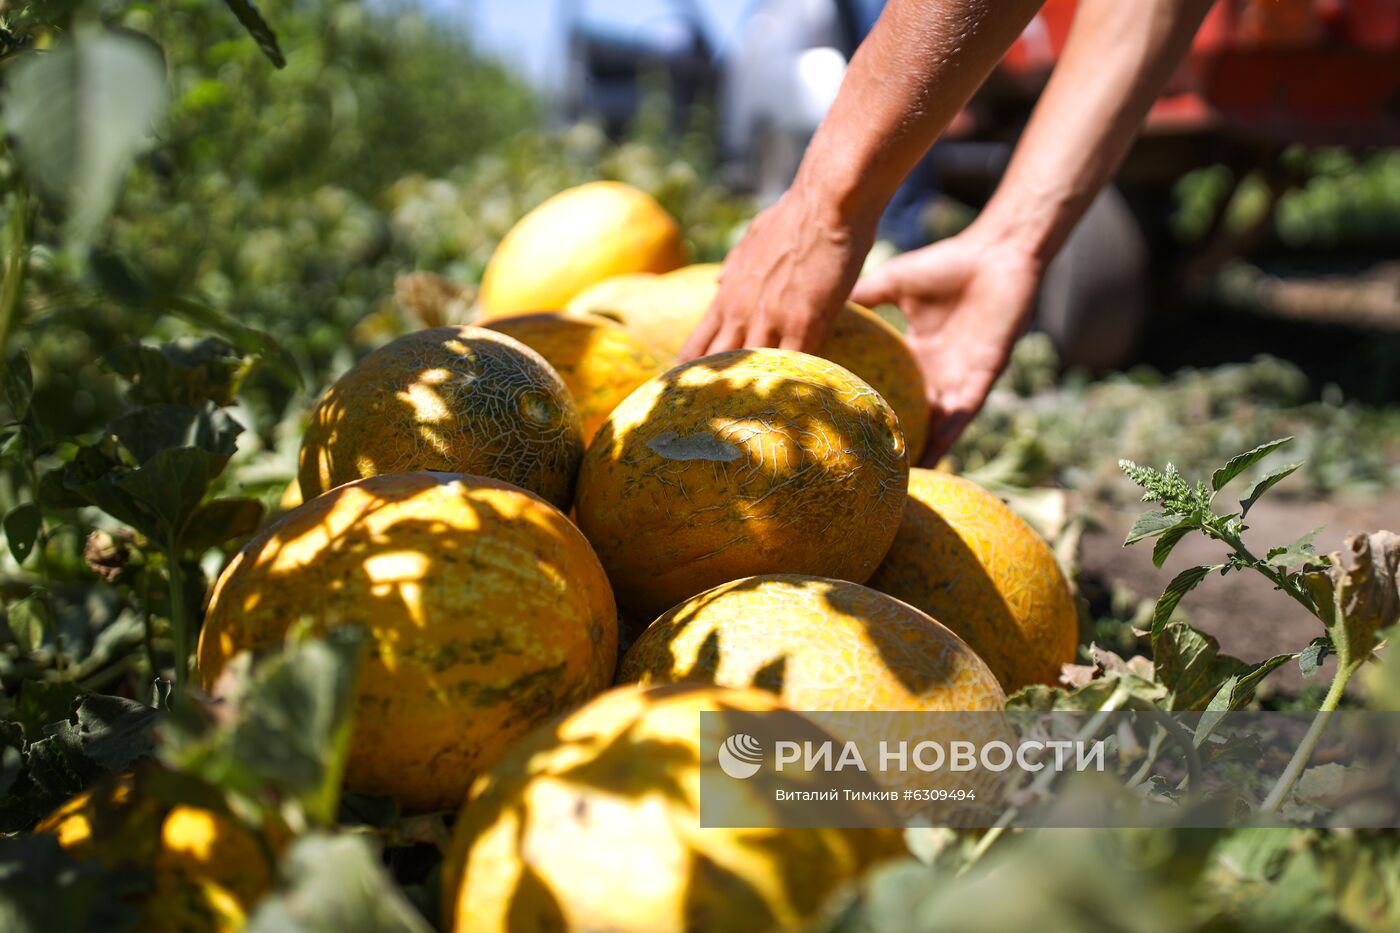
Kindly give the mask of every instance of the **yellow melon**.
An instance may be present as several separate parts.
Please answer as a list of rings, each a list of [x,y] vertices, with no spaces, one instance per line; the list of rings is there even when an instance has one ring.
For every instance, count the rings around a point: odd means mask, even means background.
[[[622,660],[618,680],[646,685],[692,680],[732,687],[753,686],[772,690],[792,709],[822,711],[974,711],[1003,709],[1006,698],[993,673],[963,640],[921,611],[877,591],[853,583],[810,576],[779,574],[746,578],[718,586],[671,609],[647,628]]]
[[[1075,660],[1078,635],[1078,615],[1073,594],[1049,545],[1004,503],[971,481],[943,472],[917,469],[911,471],[908,500],[896,540],[869,585],[931,614],[965,639],[990,666],[1009,694],[1030,683],[1057,683],[1062,665]]]
[[[66,802],[38,823],[34,831],[53,835],[72,858],[111,869],[134,868],[152,870],[152,888],[132,894],[143,929],[184,933],[195,931],[229,931],[241,929],[250,910],[273,887],[274,867],[270,859],[273,848],[233,818],[205,809],[184,805],[171,806],[142,791],[135,775],[127,774],[107,780]]]
[[[674,358],[711,303],[717,291],[721,264],[695,264],[664,274],[634,274],[607,279],[579,294],[566,308],[571,313],[594,313],[616,320],[658,352]]]
[[[524,312],[562,309],[578,292],[603,279],[622,274],[666,272],[686,264],[687,256],[680,229],[673,218],[647,193],[621,182],[603,181],[581,185],[559,193],[529,212],[504,236],[484,270],[479,299],[481,319]]]
[[[719,775],[717,764],[700,758],[701,741],[701,711],[773,711],[781,708],[770,695],[759,691],[669,687],[646,690],[624,688],[605,693],[556,724],[536,731],[478,782],[456,825],[444,872],[443,919],[458,933],[608,930],[612,933],[681,933],[686,930],[743,933],[793,928],[816,917],[833,891],[872,864],[904,851],[898,832],[887,830],[764,828],[760,817],[745,829],[699,827],[700,775],[746,790],[745,784]],[[770,799],[748,801],[772,822],[775,808]]]
[[[718,291],[719,264],[695,264],[664,275],[635,275],[606,280],[581,294],[568,306],[571,313],[595,313],[615,319],[654,349],[674,357],[699,322]],[[927,439],[929,408],[919,365],[900,333],[872,311],[849,302],[834,318],[830,332],[816,354],[849,370],[874,387],[889,402],[899,419],[912,460],[919,459]]]
[[[537,351],[559,374],[572,395],[580,416],[584,443],[589,442],[615,407],[638,386],[667,369],[670,364],[648,349],[642,341],[614,322],[592,315],[567,315],[556,311],[494,319],[485,326],[510,336]]]
[[[357,624],[369,632],[371,643],[358,685],[356,725],[345,779],[350,790],[395,796],[407,810],[426,811],[459,805],[473,777],[537,722],[588,697],[611,681],[616,659],[617,622],[609,583],[586,541],[563,514],[534,495],[503,483],[473,476],[413,473],[378,476],[336,488],[284,516],[250,541],[228,566],[215,586],[197,654],[202,683],[210,689],[235,653],[278,645],[292,625],[309,618],[318,628]]]
[[[598,552],[623,606],[647,618],[718,584],[759,573],[796,572],[864,582],[883,557],[898,526],[909,468],[895,414],[874,390],[847,371],[815,356],[766,348],[718,354],[679,366],[643,385],[614,410],[586,454],[580,474],[576,512],[578,524]]]
[[[532,491],[567,509],[583,445],[579,416],[566,385],[538,353],[507,335],[477,327],[443,327],[420,331],[400,338],[367,355],[330,388],[313,413],[300,453],[299,488],[305,500],[349,481],[381,474],[418,471],[462,472],[499,479]]]

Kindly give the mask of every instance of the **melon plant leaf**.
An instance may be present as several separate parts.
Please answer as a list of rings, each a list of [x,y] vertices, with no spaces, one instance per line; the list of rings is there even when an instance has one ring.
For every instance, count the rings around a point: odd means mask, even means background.
[[[226,4],[236,17],[257,43],[265,56],[279,69],[285,67],[286,62],[275,33],[251,0],[225,0]]]
[[[42,513],[35,503],[22,503],[5,514],[3,521],[3,528],[9,550],[17,563],[22,564],[32,552],[42,525]]]
[[[15,643],[23,653],[28,654],[38,650],[42,646],[49,624],[47,603],[41,598],[36,596],[30,596],[12,603],[7,607],[6,622]]]
[[[154,129],[166,110],[167,96],[165,63],[158,45],[138,33],[82,24],[52,50],[28,53],[15,63],[9,76],[3,121],[15,141],[16,152],[27,174],[41,191],[66,204],[68,236],[87,243],[115,204],[123,177],[136,156],[151,143]]]
[[[138,929],[139,916],[125,899],[138,891],[137,876],[127,872],[106,870],[88,862],[78,862],[62,848],[54,834],[27,834],[0,841],[0,888],[6,896],[0,898],[0,928],[13,933],[48,933],[55,930],[99,930],[117,932]]]
[[[192,448],[210,455],[210,464],[216,474],[237,449],[237,438],[244,430],[239,423],[212,402],[206,402],[200,406],[158,404],[136,409],[116,419],[110,426],[110,432],[127,451],[143,466],[152,461],[160,453],[179,448]]]
[[[1124,546],[1128,546],[1146,538],[1158,535],[1178,527],[1190,521],[1178,515],[1155,511],[1149,511],[1139,516],[1132,525],[1124,541]]]
[[[1241,510],[1241,517],[1245,516],[1259,498],[1274,486],[1297,470],[1302,465],[1300,461],[1274,471],[1259,479],[1251,488],[1248,494],[1240,500]]]
[[[256,500],[244,498],[213,499],[199,506],[186,524],[181,543],[184,549],[197,553],[222,545],[232,540],[244,538],[257,530],[264,513],[264,506]]]
[[[1181,622],[1171,622],[1152,638],[1155,679],[1170,690],[1168,708],[1175,711],[1203,710],[1231,676],[1244,674],[1248,666],[1241,660],[1221,653],[1216,639]]]
[[[263,900],[249,918],[247,933],[404,933],[431,933],[428,924],[392,881],[372,843],[363,835],[312,833],[297,840],[283,857],[281,865],[282,882],[277,892]]]
[[[1212,478],[1212,489],[1217,493],[1233,479],[1277,449],[1292,441],[1292,435],[1272,440],[1231,458],[1224,466],[1214,471]]]
[[[23,422],[27,417],[33,394],[33,378],[31,365],[27,352],[22,351],[4,367],[4,399],[11,411],[13,419],[17,422]]]
[[[1222,569],[1220,565],[1208,565],[1188,568],[1172,579],[1157,602],[1153,612],[1151,624],[1151,633],[1153,640],[1159,636],[1167,624],[1184,596],[1192,590],[1212,571]]]
[[[334,820],[349,740],[355,681],[364,635],[355,628],[335,628],[323,638],[292,645],[253,666],[249,655],[241,655],[223,672],[232,685],[223,692],[230,698],[218,721],[178,711],[166,733],[161,754],[169,765],[235,793],[264,795],[271,791],[298,802],[309,821],[325,826]]]
[[[157,347],[134,343],[109,351],[103,358],[103,363],[130,383],[127,393],[128,400],[136,405],[154,405],[159,404],[197,406],[209,401],[220,407],[231,404],[249,364],[229,343],[217,338],[180,340]]]

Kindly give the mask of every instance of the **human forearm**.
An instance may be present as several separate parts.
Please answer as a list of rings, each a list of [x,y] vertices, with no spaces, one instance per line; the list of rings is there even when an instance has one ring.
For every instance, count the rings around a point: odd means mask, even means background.
[[[871,229],[899,184],[961,109],[1040,6],[1043,0],[890,0],[871,33],[854,56],[834,104],[811,141],[793,187],[830,210],[832,224]]]
[[[979,226],[993,231],[993,236],[1015,244],[1042,264],[1054,256],[1096,195],[1118,169],[1151,106],[1186,51],[1212,0],[1081,0],[1063,54],[1018,145],[1004,179],[979,220]]]

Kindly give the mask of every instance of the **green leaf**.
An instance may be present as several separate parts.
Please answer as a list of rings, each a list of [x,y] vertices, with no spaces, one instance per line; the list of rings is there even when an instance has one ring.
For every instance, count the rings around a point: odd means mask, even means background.
[[[1128,546],[1142,539],[1158,535],[1175,528],[1186,520],[1178,515],[1155,511],[1150,511],[1140,515],[1134,522],[1124,541],[1124,546]]]
[[[276,790],[300,803],[311,822],[329,826],[334,820],[349,741],[355,684],[364,633],[355,628],[335,628],[323,638],[288,647],[251,668],[248,661],[235,661],[241,674],[227,695],[228,704],[219,724],[174,720],[162,753],[176,769],[201,776],[231,792],[257,797]]]
[[[296,389],[302,386],[301,374],[294,358],[270,335],[260,330],[250,327],[203,302],[184,296],[167,296],[159,301],[166,310],[186,321],[220,335],[245,355],[256,357],[271,369],[290,388]]]
[[[276,892],[263,900],[249,918],[247,933],[431,933],[428,923],[405,897],[384,868],[381,857],[365,836],[312,833],[297,840],[282,859],[281,884]]]
[[[151,405],[134,410],[116,419],[110,426],[110,431],[122,446],[130,452],[139,464],[146,465],[160,453],[179,448],[193,448],[215,456],[210,465],[217,464],[216,474],[237,449],[237,438],[243,431],[242,426],[226,412],[210,401],[198,407],[182,405]]]
[[[1226,679],[1205,709],[1210,712],[1239,710],[1252,699],[1260,683],[1273,671],[1298,657],[1298,654],[1285,654],[1272,657],[1264,661],[1249,665]]]
[[[285,58],[281,50],[275,33],[263,17],[251,0],[225,0],[226,4],[257,43],[264,54],[278,69],[285,67]]]
[[[1233,479],[1274,451],[1293,440],[1292,435],[1270,441],[1232,458],[1221,468],[1216,470],[1212,476],[1212,489],[1217,493]]]
[[[26,351],[20,351],[6,366],[4,376],[4,399],[10,410],[15,421],[22,422],[26,419],[33,396],[33,377],[29,357]]]
[[[1298,469],[1303,464],[1299,462],[1286,466],[1274,471],[1259,479],[1251,488],[1246,497],[1240,500],[1241,510],[1241,517],[1245,516],[1259,498],[1275,485]]]
[[[1154,566],[1161,568],[1178,543],[1191,531],[1198,527],[1195,523],[1182,524],[1163,533],[1154,545],[1152,559]]]
[[[1176,711],[1203,710],[1231,676],[1243,674],[1247,666],[1240,660],[1220,653],[1218,642],[1212,637],[1180,622],[1172,622],[1152,637],[1155,679],[1170,690],[1169,709]]]
[[[33,503],[22,503],[5,514],[3,521],[3,528],[10,551],[17,563],[22,564],[32,552],[42,525],[42,511]]]
[[[1266,552],[1265,560],[1269,565],[1286,570],[1296,567],[1304,568],[1326,566],[1326,559],[1317,554],[1313,542],[1325,526],[1319,526],[1301,537],[1290,545],[1272,548]]]
[[[201,408],[160,405],[137,410],[115,421],[111,431],[141,466],[124,470],[101,444],[84,447],[64,471],[64,488],[145,535],[167,544],[177,540],[208,490],[210,483],[223,469],[236,447],[236,439],[242,428],[229,415],[209,402]]]
[[[1309,644],[1298,656],[1298,663],[1302,677],[1309,678],[1315,676],[1324,660],[1335,652],[1331,639],[1325,636],[1320,636],[1313,639]]]
[[[43,645],[49,626],[49,612],[46,600],[38,596],[31,596],[10,604],[7,610],[6,622],[17,646],[26,654],[35,652]]]
[[[249,364],[229,343],[217,338],[191,339],[187,338],[158,347],[133,343],[108,352],[103,359],[105,365],[131,383],[127,398],[135,405],[165,405],[202,406],[206,401],[222,407],[231,404]]]
[[[134,892],[133,879],[90,863],[77,861],[60,846],[57,836],[50,834],[29,834],[0,842],[0,916],[0,928],[11,933],[47,933],[58,930],[99,930],[117,933],[138,928],[138,915],[124,899]]]
[[[256,531],[263,517],[264,507],[259,501],[245,498],[214,499],[201,505],[190,518],[183,534],[181,544],[184,549],[198,553],[220,546],[232,540],[245,538]]]
[[[71,682],[62,681],[54,682],[27,680],[21,685],[19,697],[14,713],[14,718],[24,729],[27,740],[32,743],[42,737],[46,726],[68,721],[80,694],[78,687]]]
[[[154,751],[153,728],[160,718],[160,711],[130,699],[90,693],[79,703],[76,713],[75,734],[86,756],[108,772],[119,773],[130,769],[137,760],[151,755]]]
[[[1208,565],[1189,568],[1179,573],[1170,582],[1157,602],[1153,612],[1151,623],[1151,633],[1153,640],[1159,636],[1184,596],[1192,590],[1211,572],[1220,569],[1220,565]]]
[[[42,191],[66,204],[68,234],[82,243],[90,239],[116,202],[121,183],[135,156],[150,144],[154,128],[165,112],[167,97],[165,64],[159,46],[140,34],[83,24],[51,50],[27,53],[9,70],[3,119],[26,173]]]

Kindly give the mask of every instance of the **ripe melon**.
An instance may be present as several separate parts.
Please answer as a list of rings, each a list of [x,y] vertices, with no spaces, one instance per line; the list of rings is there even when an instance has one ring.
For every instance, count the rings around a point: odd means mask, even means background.
[[[313,413],[301,447],[299,477],[301,495],[307,500],[349,481],[381,474],[420,471],[462,472],[503,480],[536,493],[562,508],[568,507],[583,446],[579,416],[566,386],[541,355],[507,335],[476,327],[443,327],[420,331],[400,338],[367,355],[330,388]]]
[[[649,689],[621,688],[602,695],[554,725],[537,730],[478,782],[456,825],[444,872],[443,919],[458,933],[509,931],[609,931],[613,933],[681,933],[686,930],[737,933],[790,929],[815,918],[833,891],[878,861],[904,852],[899,832],[888,830],[764,828],[761,817],[746,829],[699,827],[699,796],[702,770],[744,791],[747,785],[722,776],[713,760],[701,761],[701,711],[768,711],[782,709],[772,696],[761,691],[671,687]],[[771,814],[771,799],[751,803]]]
[[[252,539],[228,566],[215,586],[197,653],[201,680],[210,689],[235,653],[278,645],[293,625],[306,618],[319,628],[358,624],[368,631],[371,643],[358,684],[356,725],[345,778],[350,790],[394,796],[410,812],[458,806],[475,775],[538,722],[583,700],[610,683],[616,661],[617,625],[612,595],[601,567],[577,528],[558,510],[523,490],[482,477],[412,472],[379,476],[338,487],[289,513]]]
[[[582,422],[582,434],[585,445],[592,439],[614,408],[638,386],[670,366],[636,337],[614,322],[592,315],[568,315],[554,311],[535,314],[512,316],[487,322],[487,327],[506,334],[537,351],[559,374],[573,397]]]
[[[615,319],[653,348],[674,358],[701,319],[718,291],[719,264],[691,265],[664,275],[628,276],[607,280],[580,294],[568,307],[571,313],[595,313]],[[851,371],[876,389],[893,408],[900,422],[912,461],[919,459],[927,439],[929,408],[919,365],[902,336],[877,314],[855,303],[847,303],[832,322],[832,327],[817,354]]]
[[[479,299],[481,319],[531,311],[560,310],[580,291],[603,279],[622,274],[663,272],[683,266],[688,260],[679,226],[660,204],[645,192],[620,182],[604,181],[581,185],[559,193],[529,212],[504,236],[484,270]]]
[[[152,871],[152,887],[131,893],[132,906],[140,913],[142,929],[183,933],[240,930],[253,906],[274,886],[274,867],[269,858],[270,849],[253,832],[229,816],[193,806],[170,805],[142,791],[135,775],[127,774],[106,780],[63,804],[38,823],[34,831],[53,835],[72,858],[114,871],[126,868]]]
[[[713,586],[757,573],[806,573],[864,582],[881,560],[898,526],[908,471],[903,439],[891,408],[872,388],[845,370],[820,358],[790,351],[766,349],[720,353],[679,366],[643,385],[616,408],[586,453],[580,474],[576,512],[578,524],[596,549],[624,608],[647,619]]]
[[[937,471],[913,469],[910,477],[908,501],[895,542],[869,584],[930,614],[964,638],[988,664],[1009,694],[1032,683],[1056,684],[1063,664],[1075,660],[1079,620],[1073,594],[1051,549],[1037,533],[1000,500],[969,480]]]
[[[870,588],[853,583],[811,576],[779,574],[737,580],[714,588],[672,608],[644,631],[621,662],[618,681],[650,684],[696,681],[730,687],[759,687],[774,691],[791,709],[822,711],[971,711],[1003,709],[1006,698],[993,673],[963,640],[921,611]]]
[[[616,320],[655,350],[674,358],[711,303],[717,291],[721,264],[695,264],[664,274],[632,274],[604,280],[576,296],[566,308],[571,314],[594,313]]]

